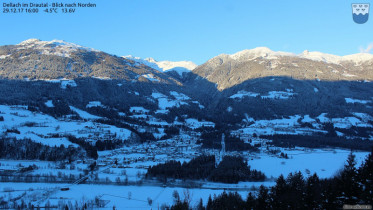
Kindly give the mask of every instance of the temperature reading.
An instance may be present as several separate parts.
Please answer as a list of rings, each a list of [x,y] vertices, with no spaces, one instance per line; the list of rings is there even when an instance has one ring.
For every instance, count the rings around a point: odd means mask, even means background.
[[[44,12],[49,13],[57,13],[57,8],[47,8],[49,9],[45,9]]]
[[[75,9],[71,8],[70,9],[64,8],[62,10],[63,13],[75,13]]]

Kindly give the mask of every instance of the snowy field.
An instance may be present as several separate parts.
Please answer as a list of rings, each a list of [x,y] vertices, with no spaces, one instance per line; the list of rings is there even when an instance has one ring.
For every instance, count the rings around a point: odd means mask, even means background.
[[[309,173],[311,176],[314,172],[321,178],[329,178],[336,174],[345,164],[350,151],[346,150],[341,150],[337,149],[333,150],[324,150],[320,149],[314,150],[308,150],[304,151],[300,149],[301,150],[281,150],[288,155],[289,159],[280,158],[266,154],[260,154],[258,159],[249,160],[248,163],[252,169],[256,169],[264,172],[267,177],[277,177],[282,174],[286,177],[289,173],[301,171],[306,177]],[[354,152],[355,156],[356,154],[357,167],[361,166],[361,162],[366,159],[366,156],[370,153],[366,152]]]
[[[158,104],[159,110],[156,112],[161,113],[166,113],[169,111],[166,109],[173,107],[179,107],[182,105],[188,105],[192,103],[197,104],[201,110],[202,109],[205,108],[197,101],[191,101],[191,98],[185,95],[186,94],[179,93],[175,91],[171,91],[169,92],[170,96],[167,96],[161,93],[157,92],[153,92],[151,96],[152,98],[158,101]]]
[[[289,116],[285,118],[266,120],[255,120],[248,116],[244,116],[246,117],[245,122],[254,122],[248,126],[247,126],[236,131],[239,134],[253,135],[254,133],[258,135],[290,134],[291,135],[311,135],[315,133],[327,133],[327,131],[323,130],[323,123],[333,123],[334,128],[341,128],[348,129],[353,126],[360,127],[372,127],[372,125],[368,122],[373,120],[373,117],[368,114],[364,113],[359,113],[353,112],[350,116],[342,118],[329,118],[327,113],[323,113],[316,117],[312,118],[308,115],[303,116],[299,115]],[[301,123],[310,123],[313,128],[303,127],[302,128]],[[344,133],[339,132],[339,136],[344,136]],[[373,138],[369,139],[373,140]]]
[[[70,142],[65,137],[54,137],[53,134],[64,136],[68,134],[78,137],[93,138],[94,133],[99,137],[104,135],[109,136],[111,135],[124,140],[129,138],[132,132],[123,128],[119,128],[111,125],[107,125],[90,121],[80,121],[68,119],[56,119],[48,115],[29,111],[26,106],[14,106],[0,105],[0,114],[4,119],[4,121],[0,121],[0,133],[4,132],[7,136],[19,139],[29,138],[36,142],[51,146],[59,146],[63,144],[66,147],[70,145],[77,146],[77,145]],[[69,107],[84,119],[92,120],[100,118],[100,117],[89,114],[89,113],[71,106]],[[17,129],[19,133],[6,132],[7,129]]]
[[[298,93],[293,93],[293,89],[286,89],[286,91],[269,91],[266,95],[262,95],[259,93],[244,91],[243,90],[239,91],[235,94],[229,97],[229,98],[236,99],[241,99],[245,97],[255,97],[259,96],[263,99],[288,99],[296,95]]]
[[[186,125],[189,130],[180,130],[180,134],[172,138],[158,141],[127,145],[117,149],[108,151],[100,151],[97,162],[99,169],[96,176],[98,183],[107,183],[107,185],[90,184],[68,185],[71,189],[63,192],[59,188],[68,184],[34,183],[13,183],[3,182],[0,186],[0,200],[9,200],[21,195],[26,191],[27,196],[21,198],[32,200],[33,195],[39,199],[44,197],[43,192],[54,191],[48,198],[52,205],[61,202],[81,203],[83,201],[94,200],[97,195],[102,200],[110,201],[106,207],[110,209],[114,206],[120,209],[157,209],[163,204],[169,205],[173,203],[172,193],[177,190],[183,200],[186,185],[177,180],[163,188],[162,184],[143,179],[148,167],[171,160],[188,161],[205,152],[195,142],[200,139],[200,133],[190,129],[216,126],[213,122],[195,119],[187,116],[183,119],[176,118],[171,124],[150,115],[150,111],[142,107],[131,107],[129,117],[144,116],[148,125],[166,126],[152,129],[154,137],[159,138],[164,137],[166,127],[172,125]],[[334,126],[339,128],[364,127],[372,127],[369,121],[373,120],[372,116],[362,113],[353,113],[349,116],[342,118],[331,118],[325,113],[318,116],[298,115],[283,118],[267,120],[256,120],[245,114],[247,123],[233,133],[237,135],[253,140],[252,144],[258,143],[262,145],[260,153],[239,152],[226,152],[226,155],[241,155],[248,160],[249,167],[262,171],[269,179],[265,182],[241,182],[237,184],[226,184],[197,181],[194,183],[202,188],[192,188],[188,190],[191,197],[191,205],[195,206],[201,197],[206,204],[209,195],[220,194],[226,189],[230,191],[238,191],[245,199],[249,191],[255,191],[262,184],[266,186],[273,186],[275,178],[282,174],[286,177],[289,173],[301,171],[305,177],[317,173],[320,178],[328,178],[336,175],[343,166],[350,151],[339,149],[313,149],[297,148],[290,150],[282,148],[275,148],[288,155],[289,159],[281,158],[277,155],[272,155],[266,148],[266,139],[252,138],[252,134],[308,134],[324,132],[322,123],[332,122]],[[67,134],[90,139],[113,136],[123,139],[129,139],[131,134],[129,130],[92,121],[101,118],[73,106],[69,107],[86,121],[63,118],[57,119],[45,114],[28,111],[26,106],[14,106],[0,105],[0,114],[4,119],[0,124],[0,133],[20,139],[27,138],[50,146],[61,145],[79,147],[63,137]],[[25,172],[29,175],[52,175],[58,177],[71,177],[71,179],[62,179],[67,183],[71,183],[79,178],[89,166],[88,162],[80,160],[70,164],[64,164],[45,161],[5,160],[0,160],[0,170],[19,171],[23,168],[33,164],[37,166],[31,171]],[[158,102],[158,109],[166,113],[170,107],[179,106],[198,102],[193,101],[186,95],[171,91],[169,96],[156,92],[152,92],[152,98]],[[358,167],[369,152],[355,152]],[[90,101],[86,107],[104,106],[98,101]],[[247,92],[241,92],[234,97],[242,97],[252,94]],[[313,128],[301,127],[301,123],[310,123]],[[53,107],[53,102],[49,100],[45,103],[49,107]],[[38,201],[41,206],[46,205],[46,200]],[[135,125],[140,130],[147,127]],[[288,94],[293,94],[292,90],[286,90]],[[34,191],[28,191],[31,187]]]
[[[50,190],[56,189],[55,193],[49,196],[49,200],[50,204],[58,204],[59,201],[70,202],[74,204],[76,200],[78,203],[89,200],[94,200],[96,196],[103,200],[111,200],[105,207],[110,208],[114,206],[118,209],[157,209],[164,204],[171,205],[173,204],[173,192],[176,191],[180,194],[180,199],[184,199],[187,192],[189,192],[191,202],[189,203],[193,206],[196,206],[201,198],[206,205],[209,196],[217,195],[221,194],[224,190],[206,189],[193,188],[189,189],[181,188],[149,186],[126,186],[104,185],[90,185],[86,184],[76,185],[52,184],[42,183],[1,183],[0,196],[5,200],[16,196],[24,192],[41,194]],[[252,189],[255,190],[263,183],[252,183]],[[242,196],[246,198],[248,191],[237,191]],[[67,191],[58,190],[62,187],[68,187],[71,189]],[[40,206],[45,205],[46,201],[40,202]],[[149,205],[148,199],[152,199],[152,204]],[[271,181],[270,185],[274,185]],[[8,192],[13,190],[15,192]]]

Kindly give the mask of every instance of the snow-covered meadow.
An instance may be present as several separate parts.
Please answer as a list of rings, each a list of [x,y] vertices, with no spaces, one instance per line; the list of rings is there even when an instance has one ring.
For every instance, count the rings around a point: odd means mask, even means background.
[[[29,111],[26,106],[16,106],[0,105],[0,114],[4,119],[4,121],[0,121],[0,132],[10,137],[14,137],[18,139],[30,138],[33,141],[52,146],[58,146],[63,144],[66,148],[70,145],[77,146],[70,142],[64,137],[53,137],[57,135],[61,136],[72,135],[76,137],[83,137],[91,139],[97,138],[98,136],[109,135],[114,135],[118,138],[125,140],[129,138],[131,134],[130,130],[109,125],[93,122],[92,120],[101,118],[93,115],[87,112],[71,106],[71,110],[75,111],[81,118],[92,121],[86,121],[66,119],[57,119],[45,114]],[[13,132],[6,132],[11,129],[15,129],[19,131],[19,133]]]
[[[301,148],[297,148],[292,150],[284,149],[280,150],[288,155],[289,159],[279,158],[278,156],[266,154],[260,154],[255,158],[247,162],[254,169],[259,170],[263,172],[269,177],[277,177],[282,174],[286,177],[290,173],[298,172],[298,171],[302,172],[305,176],[312,175],[315,173],[321,178],[329,178],[337,175],[338,171],[342,169],[346,161],[350,151],[346,150],[336,149],[315,149],[313,150]],[[369,153],[367,152],[355,152],[357,165],[359,167]]]

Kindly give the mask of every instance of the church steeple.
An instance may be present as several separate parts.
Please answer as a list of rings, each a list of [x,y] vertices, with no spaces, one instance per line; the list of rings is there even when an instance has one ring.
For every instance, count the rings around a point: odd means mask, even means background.
[[[219,153],[215,154],[215,167],[217,167],[223,159],[225,155],[225,135],[223,132],[221,142],[221,149]]]

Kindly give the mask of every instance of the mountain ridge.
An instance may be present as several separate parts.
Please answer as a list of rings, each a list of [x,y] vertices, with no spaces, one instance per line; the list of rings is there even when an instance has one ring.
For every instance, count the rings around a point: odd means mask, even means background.
[[[368,53],[359,53],[350,55],[340,56],[319,52],[310,52],[306,50],[300,54],[296,54],[288,52],[274,51],[266,47],[259,47],[252,49],[247,49],[231,54],[220,54],[210,59],[203,64],[197,66],[196,64],[190,61],[157,61],[152,58],[143,59],[139,57],[131,56],[124,56],[120,57],[106,53],[101,51],[60,40],[44,41],[37,39],[28,39],[16,45],[6,45],[0,47],[0,76],[11,79],[20,78],[32,78],[30,71],[34,73],[39,66],[37,62],[47,56],[47,60],[55,60],[48,66],[43,66],[44,69],[53,68],[58,64],[60,71],[65,67],[64,75],[58,74],[59,78],[49,75],[48,79],[71,78],[76,78],[83,75],[101,78],[136,80],[139,78],[151,81],[153,82],[159,80],[157,73],[148,71],[153,69],[163,73],[173,71],[180,75],[178,76],[171,74],[166,75],[160,74],[173,79],[179,80],[182,75],[191,71],[204,78],[218,85],[220,89],[237,84],[237,81],[232,80],[233,75],[229,75],[232,71],[237,73],[237,68],[243,70],[239,74],[245,73],[245,75],[238,75],[242,80],[266,76],[288,76],[300,79],[341,80],[373,80],[371,63],[373,65],[373,55]],[[221,86],[221,76],[212,74],[217,70],[224,73],[229,79],[232,84]],[[5,64],[9,64],[8,60],[13,60],[13,64],[7,69],[8,73],[4,73]],[[130,70],[136,74],[128,72],[121,76],[117,73],[124,70]],[[25,66],[22,66],[28,58],[33,60]],[[22,70],[14,63],[15,59],[21,64]],[[80,71],[84,69],[85,72],[74,73],[72,69]],[[108,60],[118,60],[115,62],[108,64]],[[82,65],[77,65],[74,69],[74,64],[81,62]],[[97,71],[106,71],[106,73],[97,73]],[[45,70],[41,73],[48,74]],[[74,60],[77,56],[79,61]],[[226,65],[225,69],[220,67]],[[141,69],[147,69],[145,72]],[[141,70],[137,71],[132,69]]]
[[[101,51],[60,40],[44,41],[37,39],[28,39],[16,45],[10,45],[0,46],[0,78],[6,79],[33,80],[73,79],[87,77],[107,79],[120,79],[131,82],[140,82],[161,83],[174,84],[181,85],[178,81],[168,75],[162,73],[157,70],[145,65],[136,65],[134,61],[106,53]]]
[[[245,50],[232,54],[221,54],[210,59],[206,62],[193,70],[193,73],[217,85],[218,90],[223,90],[242,83],[247,80],[251,79],[275,76],[282,76],[304,80],[315,80],[338,81],[342,80],[353,81],[365,80],[368,81],[373,81],[373,55],[366,53],[362,53],[344,56],[338,56],[317,52],[310,52],[306,51],[298,55],[285,52],[276,52],[264,47],[261,47],[250,50]]]
[[[245,49],[232,54],[221,54],[215,57],[223,56],[227,55],[231,58],[235,60],[239,60],[246,57],[246,59],[266,58],[267,59],[276,59],[279,57],[294,57],[303,58],[316,61],[323,61],[329,63],[339,64],[344,61],[352,61],[356,63],[369,61],[373,61],[373,54],[367,53],[359,53],[341,56],[332,54],[325,53],[317,51],[312,51],[304,50],[301,54],[297,54],[290,52],[278,51],[274,51],[266,47],[258,47],[251,49]]]
[[[197,67],[197,65],[191,61],[158,61],[153,58],[147,58],[143,59],[139,57],[137,57],[130,55],[126,55],[128,56],[121,56],[124,58],[132,60],[140,64],[143,64],[149,66],[162,72],[174,71],[178,73],[181,76],[184,72],[188,72],[193,70],[193,69]]]

